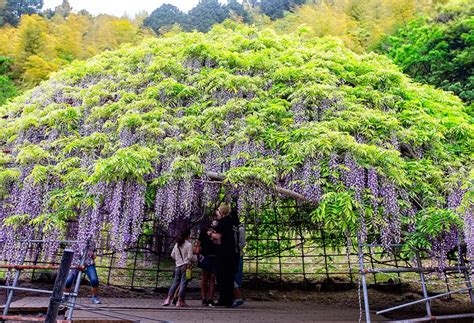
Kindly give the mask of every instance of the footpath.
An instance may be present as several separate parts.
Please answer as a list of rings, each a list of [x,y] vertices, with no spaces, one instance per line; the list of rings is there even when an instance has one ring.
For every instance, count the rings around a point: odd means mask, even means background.
[[[254,323],[267,322],[357,322],[359,318],[359,310],[355,309],[324,305],[320,305],[307,301],[251,301],[247,302],[241,307],[237,309],[215,308],[203,307],[199,300],[188,300],[188,308],[165,307],[161,306],[162,299],[114,298],[101,298],[102,304],[98,305],[91,304],[87,298],[79,298],[73,319],[79,321],[122,320],[128,320],[134,322],[232,322],[250,322]],[[45,311],[48,303],[48,297],[25,297],[12,303],[12,311],[26,315]],[[373,315],[373,321],[383,321],[384,318]]]

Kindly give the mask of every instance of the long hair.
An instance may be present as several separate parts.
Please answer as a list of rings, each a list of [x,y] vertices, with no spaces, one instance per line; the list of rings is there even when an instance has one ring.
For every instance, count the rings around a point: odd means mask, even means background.
[[[184,228],[186,229],[183,229],[177,239],[177,243],[179,248],[180,248],[190,235],[190,229],[188,228]]]

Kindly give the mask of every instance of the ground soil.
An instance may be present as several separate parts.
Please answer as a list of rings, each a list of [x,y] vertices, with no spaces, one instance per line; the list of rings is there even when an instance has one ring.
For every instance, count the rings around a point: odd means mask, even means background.
[[[357,286],[349,290],[337,291],[320,291],[316,288],[297,288],[285,286],[275,287],[262,285],[255,289],[256,284],[252,284],[243,288],[243,295],[245,299],[253,303],[258,302],[283,304],[286,302],[310,307],[314,306],[332,308],[341,308],[359,310],[359,294]],[[377,290],[373,288],[369,288],[370,309],[373,311],[382,309],[422,298],[421,293],[411,286],[403,286],[403,288],[389,288],[384,291]],[[432,300],[433,315],[442,315],[474,312],[467,295],[463,294]],[[166,291],[162,289],[155,290],[151,289],[135,290],[110,286],[102,286],[100,294],[103,298],[163,299]],[[406,319],[425,316],[425,303],[421,303],[390,313],[386,317],[390,319]],[[21,286],[47,289],[51,289],[51,284],[41,283],[32,284],[24,281]],[[199,289],[191,288],[187,298],[196,300],[200,299]],[[14,294],[16,299],[28,296],[38,296],[28,292],[19,291]],[[0,304],[5,303],[5,292],[0,290]],[[87,296],[89,289],[82,287],[80,296]]]

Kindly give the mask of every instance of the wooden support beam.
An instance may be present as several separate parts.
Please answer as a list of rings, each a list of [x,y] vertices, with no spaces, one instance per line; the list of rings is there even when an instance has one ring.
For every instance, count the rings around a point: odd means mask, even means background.
[[[313,203],[309,200],[304,196],[303,195],[289,189],[288,189],[275,185],[274,187],[273,185],[273,190],[285,196],[308,203]],[[206,172],[205,175],[209,177],[211,179],[218,181],[222,181],[226,180],[226,176],[223,174],[215,172]]]

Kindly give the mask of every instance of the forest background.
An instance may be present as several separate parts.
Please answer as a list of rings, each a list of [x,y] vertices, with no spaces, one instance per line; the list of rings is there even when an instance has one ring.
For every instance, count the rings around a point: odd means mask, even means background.
[[[208,32],[214,25],[230,20],[253,25],[260,29],[269,28],[280,34],[294,33],[308,37],[334,36],[340,39],[348,48],[360,53],[373,51],[389,56],[408,74],[418,81],[436,86],[455,93],[466,103],[466,109],[472,116],[472,103],[474,99],[474,78],[472,73],[474,58],[474,6],[472,1],[462,0],[252,0],[220,2],[216,0],[202,0],[187,13],[170,4],[164,4],[149,14],[143,11],[132,17],[126,15],[119,17],[104,14],[92,15],[86,9],[72,8],[67,0],[53,9],[43,9],[43,0],[0,0],[0,104],[47,79],[51,74],[75,60],[84,60],[104,51],[116,49],[126,44],[137,44],[147,37],[166,37],[182,31]]]

